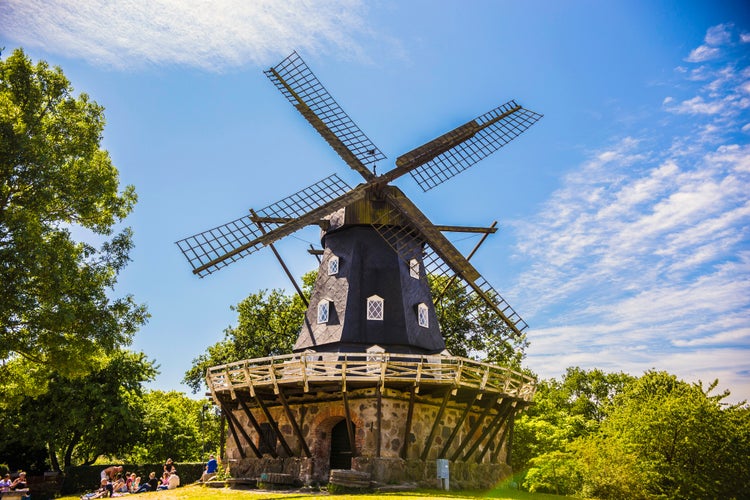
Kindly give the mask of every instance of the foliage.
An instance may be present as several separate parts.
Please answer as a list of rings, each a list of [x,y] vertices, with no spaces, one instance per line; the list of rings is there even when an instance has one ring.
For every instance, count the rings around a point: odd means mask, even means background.
[[[269,292],[264,290],[250,295],[231,309],[238,313],[238,325],[229,327],[224,331],[225,339],[209,347],[205,353],[193,360],[193,366],[187,371],[183,380],[194,392],[198,392],[203,384],[207,367],[214,366],[244,359],[255,358],[291,353],[304,317],[305,309],[300,298],[296,295],[287,295],[281,290],[276,289]]]
[[[108,294],[115,284],[119,272],[128,263],[133,238],[128,228],[113,236],[113,227],[130,212],[136,200],[132,185],[118,192],[118,173],[107,152],[99,148],[104,124],[103,109],[85,94],[73,98],[71,86],[60,68],[50,68],[44,61],[33,64],[22,50],[18,49],[0,63],[0,284],[0,387],[12,380],[4,366],[18,357],[44,366],[52,372],[65,376],[80,375],[99,365],[104,353],[129,342],[135,331],[147,318],[145,307],[136,304],[131,296],[112,300]],[[100,240],[100,248],[74,239],[74,234],[90,234],[90,240]],[[45,376],[40,376],[30,388],[44,391]]]
[[[580,444],[582,459],[593,447],[601,455],[605,453],[620,458],[635,457],[622,461],[631,465],[623,468],[622,473],[616,480],[627,482],[633,475],[644,487],[643,497],[688,498],[746,498],[750,496],[750,414],[746,405],[725,405],[720,402],[730,393],[710,395],[718,380],[704,390],[701,384],[689,384],[665,372],[649,371],[631,384],[617,397],[610,413],[602,425],[600,435],[583,440]],[[586,481],[587,490],[602,497],[606,491],[615,491],[608,498],[626,498],[630,492],[627,488],[615,489],[608,479],[592,473],[599,470],[603,462],[601,458],[584,462],[590,472]]]
[[[726,405],[721,402],[729,392],[711,395],[718,382],[711,383],[705,391],[701,384],[690,384],[664,372],[651,371],[638,378],[620,374],[607,374],[598,370],[586,371],[570,367],[562,381],[548,380],[540,383],[535,406],[517,420],[514,445],[514,465],[526,468],[522,484],[531,491],[557,492],[606,499],[672,498],[750,498],[750,411],[746,405]]]
[[[134,437],[132,449],[121,456],[126,460],[132,463],[156,462],[170,457],[177,461],[196,461],[205,460],[208,454],[218,449],[220,438],[220,421],[212,406],[205,400],[196,400],[176,391],[165,392],[161,391],[152,391],[145,394],[143,398],[144,415],[141,423],[142,431]]]
[[[57,470],[75,463],[92,463],[100,455],[121,453],[128,449],[133,439],[140,432],[143,413],[143,392],[142,383],[153,379],[156,373],[153,363],[147,360],[144,354],[118,350],[108,356],[103,367],[95,369],[86,376],[74,378],[60,373],[50,373],[46,392],[22,397],[17,404],[5,411],[0,418],[1,435],[11,436],[28,446],[45,449],[52,468]],[[3,454],[15,454],[14,446],[3,443]],[[25,360],[18,358],[10,363],[18,365],[28,364]]]
[[[446,347],[453,355],[467,357],[480,361],[488,362],[519,369],[528,343],[525,334],[517,335],[492,311],[483,299],[474,293],[469,291],[456,280],[438,276],[430,276],[429,281],[442,334],[446,343]],[[473,314],[466,313],[473,310]]]

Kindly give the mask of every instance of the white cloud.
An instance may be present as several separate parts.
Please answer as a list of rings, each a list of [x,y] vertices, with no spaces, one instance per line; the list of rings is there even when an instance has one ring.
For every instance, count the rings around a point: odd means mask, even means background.
[[[721,25],[713,26],[708,29],[704,39],[707,45],[716,46],[727,44],[730,41],[732,24],[719,24]]]
[[[360,48],[353,40],[355,33],[367,32],[363,19],[365,4],[358,0],[307,1],[301,0],[255,0],[251,2],[240,0],[186,2],[179,0],[152,0],[148,2],[92,0],[79,0],[72,2],[61,0],[6,0],[0,4],[0,31],[7,37],[27,46],[39,47],[50,52],[77,56],[95,63],[120,68],[138,67],[144,64],[171,64],[192,66],[210,70],[219,70],[251,63],[263,63],[297,49],[312,52],[324,51],[329,47],[351,55],[359,54]]]
[[[540,327],[529,331],[528,365],[544,377],[561,375],[569,365],[639,374],[651,368],[669,371],[690,381],[716,379],[733,390],[733,400],[750,399],[750,379],[747,372],[750,339],[750,144],[737,134],[748,131],[747,84],[750,72],[742,53],[737,60],[702,64],[698,70],[678,72],[682,81],[670,91],[689,89],[687,95],[664,97],[662,110],[668,112],[657,121],[663,128],[650,130],[639,137],[616,138],[611,146],[588,153],[588,160],[573,168],[561,181],[561,185],[534,219],[515,224],[523,229],[524,241],[518,245],[518,257],[528,259],[527,271],[518,277],[518,305],[531,324]],[[708,32],[705,46],[731,44],[729,24]]]
[[[686,59],[685,57],[685,61],[695,63],[707,61],[716,58],[720,54],[720,50],[718,48],[701,45],[692,51]]]

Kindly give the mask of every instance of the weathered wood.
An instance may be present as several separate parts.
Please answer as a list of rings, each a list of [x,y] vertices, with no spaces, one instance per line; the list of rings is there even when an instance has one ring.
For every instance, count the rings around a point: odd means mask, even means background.
[[[352,457],[356,456],[356,450],[355,437],[348,397],[348,395],[346,392],[342,392],[345,414],[346,423],[347,427],[347,432],[349,437],[350,445],[350,450],[352,454]]]
[[[489,436],[500,420],[506,418],[509,411],[512,411],[512,402],[503,408],[503,404],[498,410],[497,413],[485,430],[481,433],[463,457],[463,461],[467,462],[485,439],[485,438]],[[487,445],[489,447],[489,440]]]
[[[268,442],[268,437],[262,431],[259,424],[255,418],[251,411],[245,402],[242,398],[238,398],[239,403],[259,437],[259,439],[264,440],[267,447],[271,450],[270,453],[273,458],[277,458],[278,455],[275,449],[276,447],[275,443]]]
[[[255,399],[258,405],[261,409],[266,417],[268,422],[272,427],[278,438],[288,457],[294,456],[289,446],[279,428],[277,422],[273,418],[262,399],[259,395],[256,394]]]
[[[236,446],[242,458],[246,458],[245,452],[242,446],[234,426],[231,416],[231,411],[224,406],[222,406],[222,413],[225,415],[229,430],[232,436]]]
[[[380,386],[376,387],[377,401],[377,429],[376,452],[376,457],[380,458],[381,456],[382,427],[382,395],[381,391]]]
[[[400,453],[400,457],[403,459],[407,459],[407,452],[409,441],[413,414],[414,404],[417,388],[414,384],[411,388],[409,403],[405,425],[404,436],[403,442]]]
[[[283,392],[279,391],[278,397],[282,404],[286,415],[299,442],[306,457],[310,459],[311,454],[307,444],[297,422],[292,413],[285,396]]]
[[[444,396],[442,403],[433,423],[431,430],[422,452],[421,456],[421,460],[426,460],[438,427],[442,424],[442,417],[444,412],[446,408],[452,392],[451,390],[447,390]]]
[[[498,421],[491,424],[486,434],[488,437],[486,445],[478,455],[477,458],[477,463],[481,463],[488,450],[492,449],[494,454],[494,450],[497,443],[494,440],[494,439],[507,420],[509,415],[514,411],[514,405],[512,402],[507,410]],[[497,416],[501,416],[499,412]]]
[[[449,459],[454,462],[460,455],[469,442],[471,441],[474,435],[482,424],[487,415],[488,415],[495,405],[499,397],[494,397],[489,401],[487,406],[470,429],[469,431],[460,442],[457,448]]]
[[[447,451],[460,430],[465,420],[473,408],[473,406],[480,394],[478,391],[474,395],[471,401],[465,408],[461,416],[455,425],[449,437],[446,441],[438,456],[438,457],[442,457],[446,456]]]

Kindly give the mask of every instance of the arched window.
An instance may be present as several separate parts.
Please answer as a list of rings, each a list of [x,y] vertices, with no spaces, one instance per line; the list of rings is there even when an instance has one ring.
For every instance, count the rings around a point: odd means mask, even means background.
[[[339,257],[334,255],[333,255],[329,258],[328,263],[328,275],[334,275],[338,274],[339,270]]]
[[[329,312],[330,300],[324,299],[319,302],[318,306],[317,317],[317,323],[320,324],[327,323],[329,319]]]
[[[367,299],[367,320],[383,320],[384,300],[380,296],[374,295]]]
[[[420,303],[417,307],[417,313],[418,323],[420,327],[429,328],[429,321],[428,308],[426,304]]]
[[[415,279],[419,279],[420,277],[420,268],[419,261],[415,258],[414,258],[409,261],[410,276]]]

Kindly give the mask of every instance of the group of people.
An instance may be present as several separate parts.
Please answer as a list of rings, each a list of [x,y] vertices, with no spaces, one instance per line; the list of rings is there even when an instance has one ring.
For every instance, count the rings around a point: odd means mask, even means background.
[[[100,488],[93,492],[81,496],[81,500],[90,500],[98,498],[122,496],[128,494],[132,494],[177,488],[180,484],[180,479],[174,464],[170,457],[164,465],[161,479],[157,478],[156,472],[150,472],[148,480],[142,482],[140,477],[133,473],[127,472],[123,474],[123,466],[111,466],[101,471],[100,480]]]
[[[3,478],[4,479],[0,479],[0,498],[2,495],[2,493],[12,491],[28,491],[27,481],[25,472],[19,472],[18,476],[14,479],[11,479],[11,475],[7,472]]]

